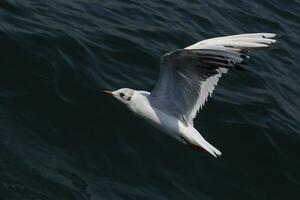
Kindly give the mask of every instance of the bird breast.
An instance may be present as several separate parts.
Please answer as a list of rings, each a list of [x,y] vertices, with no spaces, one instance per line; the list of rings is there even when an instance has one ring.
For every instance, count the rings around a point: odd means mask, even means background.
[[[180,136],[187,128],[182,122],[175,117],[167,113],[166,113],[155,107],[155,105],[151,105],[148,98],[144,96],[140,95],[131,99],[131,103],[128,105],[129,109],[133,111],[134,113],[143,118],[151,124],[175,138],[179,140]]]

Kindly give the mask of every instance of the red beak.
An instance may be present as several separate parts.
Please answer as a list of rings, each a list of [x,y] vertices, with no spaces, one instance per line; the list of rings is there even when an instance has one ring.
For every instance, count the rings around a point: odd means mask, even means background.
[[[113,95],[112,91],[110,91],[104,90],[103,93],[109,96],[113,96]]]

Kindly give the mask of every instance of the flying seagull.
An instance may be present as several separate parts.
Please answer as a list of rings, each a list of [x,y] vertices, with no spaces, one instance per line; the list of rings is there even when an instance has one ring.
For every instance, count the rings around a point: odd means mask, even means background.
[[[160,63],[160,74],[157,82],[152,92],[136,90],[127,88],[122,88],[115,91],[103,91],[108,95],[112,96],[126,105],[133,112],[172,137],[198,151],[205,150],[217,158],[222,154],[219,150],[209,143],[203,137],[194,127],[193,121],[199,111],[204,105],[207,100],[212,94],[217,84],[220,77],[232,69],[242,69],[241,65],[245,63],[245,59],[250,57],[246,54],[250,51],[269,47],[276,42],[276,34],[272,33],[253,33],[249,34],[243,34],[220,37],[204,40],[182,49],[175,50],[162,56]]]

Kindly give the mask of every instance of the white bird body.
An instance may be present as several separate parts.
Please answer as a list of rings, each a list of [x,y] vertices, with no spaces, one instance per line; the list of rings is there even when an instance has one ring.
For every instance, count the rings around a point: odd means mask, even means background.
[[[276,42],[276,34],[270,33],[255,33],[253,34],[244,34],[215,38],[202,41],[196,43],[183,49],[173,51],[164,55],[161,60],[161,68],[159,78],[155,87],[151,92],[141,91],[125,88],[114,91],[106,91],[106,93],[114,97],[123,103],[127,105],[130,110],[150,123],[162,131],[181,142],[189,145],[196,150],[204,149],[215,157],[221,156],[221,152],[205,140],[199,132],[194,128],[193,121],[198,111],[203,107],[209,96],[211,96],[220,77],[231,69],[244,69],[239,65],[245,63],[245,59],[249,58],[247,54],[249,51],[268,47]]]
[[[143,118],[151,124],[176,139],[180,141],[183,141],[180,137],[182,133],[186,131],[187,127],[175,117],[166,113],[165,113],[159,109],[153,106],[151,106],[148,96],[143,95],[136,91],[132,97],[130,105],[129,103],[127,107],[137,115]]]
[[[164,132],[175,139],[185,144],[189,143],[196,146],[201,146],[201,147],[215,156],[220,156],[221,152],[219,151],[205,140],[197,130],[191,124],[185,125],[184,123],[174,116],[164,112],[154,106],[151,106],[150,100],[150,94],[144,93],[140,93],[139,91],[135,91],[131,98],[130,102],[131,103],[127,104],[129,109],[134,113],[140,117],[144,119],[155,127]]]

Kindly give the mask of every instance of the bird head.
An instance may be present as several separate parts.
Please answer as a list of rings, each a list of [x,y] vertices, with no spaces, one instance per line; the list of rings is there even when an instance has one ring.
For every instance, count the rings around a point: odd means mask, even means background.
[[[127,88],[123,88],[113,91],[106,91],[108,90],[102,91],[107,95],[112,96],[114,97],[119,101],[125,104],[129,104],[131,100],[131,98],[133,95],[134,94],[135,90]]]

